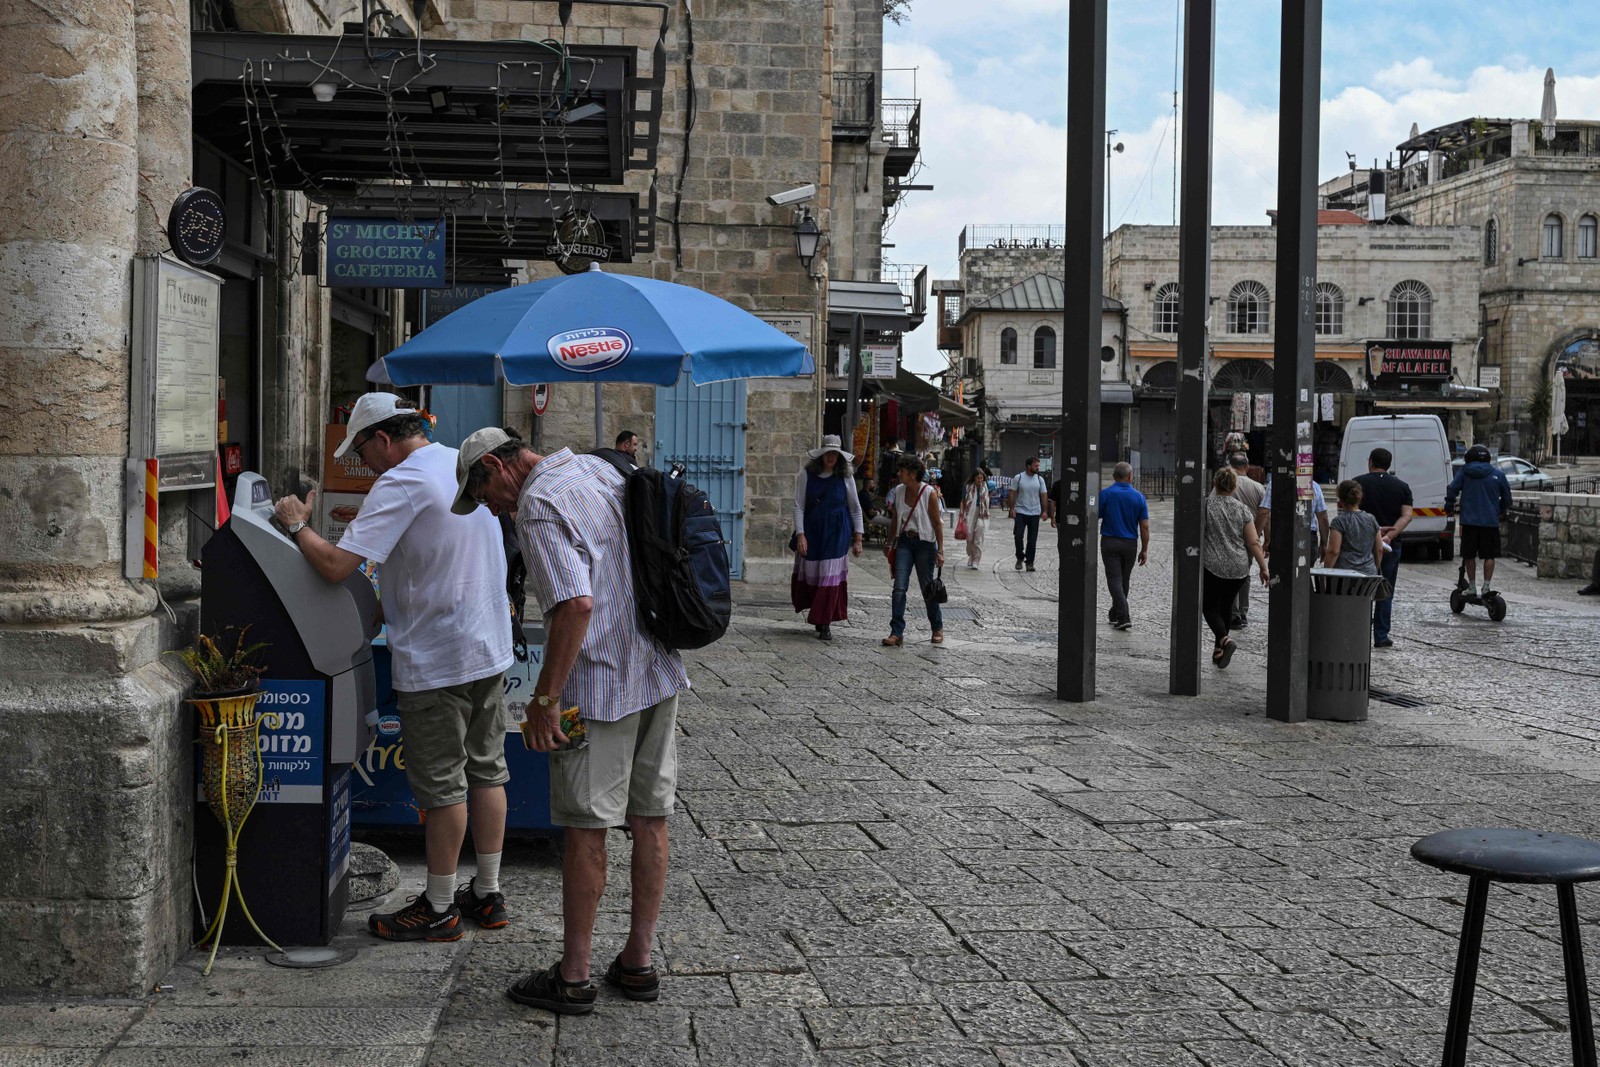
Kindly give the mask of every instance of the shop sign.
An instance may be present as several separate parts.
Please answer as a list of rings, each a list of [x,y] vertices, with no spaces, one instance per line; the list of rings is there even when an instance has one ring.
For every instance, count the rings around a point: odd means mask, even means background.
[[[863,378],[890,379],[897,377],[898,363],[898,347],[894,345],[863,345]],[[847,378],[850,374],[851,345],[840,345],[839,352],[840,375]]]
[[[1479,366],[1478,371],[1478,386],[1484,388],[1497,389],[1501,388],[1501,380],[1502,368],[1498,365],[1492,366]]]
[[[169,212],[167,223],[167,235],[174,252],[183,260],[193,266],[206,266],[218,260],[223,248],[226,226],[226,212],[222,201],[216,193],[208,189],[196,187],[187,190],[176,198]]]
[[[426,288],[423,293],[422,316],[423,329],[428,327],[472,302],[504,288],[504,285],[457,285],[445,288]]]
[[[418,288],[439,288],[445,283],[446,227],[444,220],[408,222],[397,219],[334,216],[328,223],[327,254],[327,284],[333,287]]]
[[[1396,386],[1417,383],[1440,383],[1450,380],[1452,369],[1452,346],[1448,343],[1391,341],[1371,342],[1367,347],[1366,367],[1369,383],[1379,386]]]

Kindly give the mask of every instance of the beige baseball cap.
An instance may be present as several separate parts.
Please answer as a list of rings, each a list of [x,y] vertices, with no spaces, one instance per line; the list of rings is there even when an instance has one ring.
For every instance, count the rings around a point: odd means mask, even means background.
[[[388,392],[371,392],[361,396],[353,407],[347,424],[346,436],[335,449],[334,458],[341,459],[349,452],[354,440],[360,433],[393,417],[404,414],[419,414],[415,403],[403,397]]]
[[[458,452],[457,466],[458,490],[451,511],[461,515],[471,514],[479,504],[468,494],[467,487],[471,468],[488,453],[513,440],[504,430],[494,427],[487,427],[476,431],[464,440]]]

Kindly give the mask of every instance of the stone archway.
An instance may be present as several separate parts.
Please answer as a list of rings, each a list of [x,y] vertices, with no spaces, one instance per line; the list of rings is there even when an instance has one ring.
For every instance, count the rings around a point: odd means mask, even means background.
[[[1541,380],[1537,385],[1535,395],[1546,388],[1558,373],[1563,375],[1567,431],[1558,442],[1551,438],[1551,451],[1559,450],[1562,455],[1600,455],[1600,329],[1587,328],[1569,331],[1550,346],[1541,365]]]

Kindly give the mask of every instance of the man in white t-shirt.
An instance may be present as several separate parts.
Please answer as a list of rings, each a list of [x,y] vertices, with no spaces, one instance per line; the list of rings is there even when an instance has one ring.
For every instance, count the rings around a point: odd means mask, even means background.
[[[1039,472],[1040,461],[1036,456],[1027,460],[1024,471],[1014,478],[1008,502],[1008,512],[1014,523],[1015,569],[1033,571],[1040,523],[1049,489],[1049,483]]]
[[[308,527],[313,503],[289,496],[277,501],[274,511],[311,565],[326,581],[342,582],[368,559],[379,565],[381,600],[406,751],[406,775],[418,807],[426,812],[427,889],[399,911],[369,916],[369,930],[383,939],[407,941],[456,941],[464,934],[464,913],[486,928],[504,927],[509,921],[498,881],[506,812],[504,673],[513,661],[506,581],[506,559],[499,523],[487,513],[454,515],[457,450],[429,442],[426,419],[411,402],[390,393],[367,393],[355,404],[336,458],[351,452],[380,476],[337,546]],[[457,887],[457,861],[468,823],[468,799],[478,871],[470,883]]]

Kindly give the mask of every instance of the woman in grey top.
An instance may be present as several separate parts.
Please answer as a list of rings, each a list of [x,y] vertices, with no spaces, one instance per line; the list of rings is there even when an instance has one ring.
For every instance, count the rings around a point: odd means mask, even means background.
[[[1378,521],[1372,514],[1359,510],[1364,493],[1361,484],[1353,479],[1339,483],[1337,490],[1338,514],[1331,520],[1329,538],[1323,559],[1323,566],[1356,571],[1368,575],[1379,575],[1379,559],[1387,547],[1381,537]]]
[[[1216,472],[1213,483],[1214,493],[1204,498],[1205,527],[1202,547],[1203,581],[1202,607],[1205,620],[1216,638],[1212,661],[1222,670],[1227,667],[1236,649],[1228,631],[1234,600],[1249,576],[1251,558],[1256,559],[1263,586],[1268,582],[1267,562],[1255,530],[1254,515],[1249,507],[1233,496],[1238,483],[1235,471],[1225,467]]]

